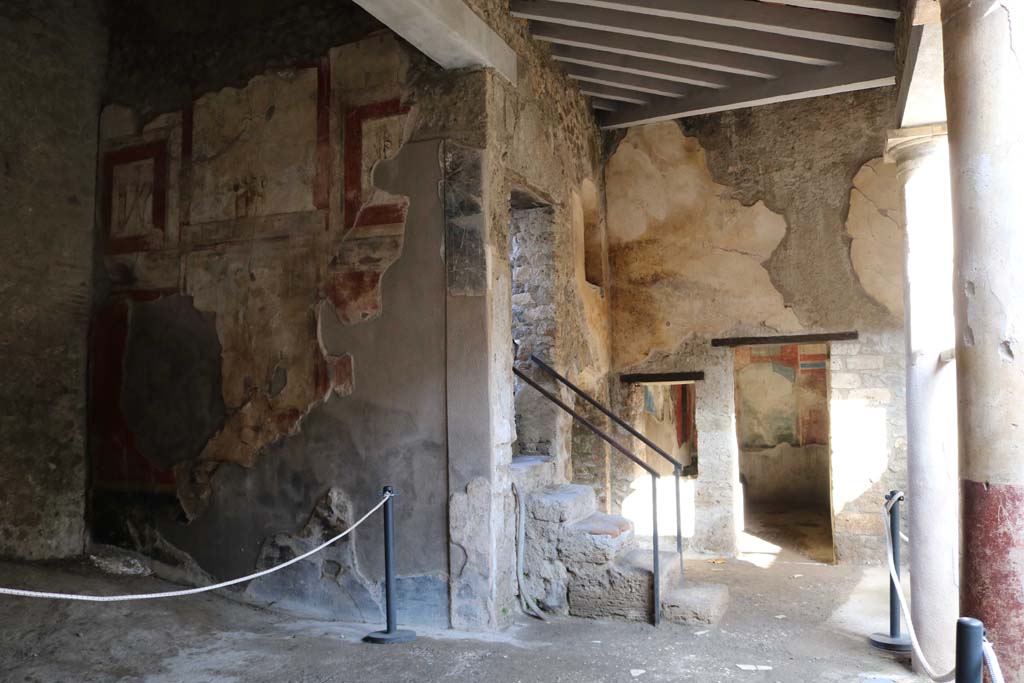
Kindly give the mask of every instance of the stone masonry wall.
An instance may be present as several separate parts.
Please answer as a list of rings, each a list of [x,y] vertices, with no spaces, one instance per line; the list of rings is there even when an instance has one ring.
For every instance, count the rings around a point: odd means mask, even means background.
[[[94,174],[96,159],[96,133],[106,51],[106,37],[96,2],[14,0],[0,4],[0,150],[0,270],[3,274],[0,298],[4,313],[0,328],[0,354],[5,369],[0,377],[0,547],[0,556],[33,559],[71,556],[82,552],[85,535],[86,489],[86,382],[91,273],[93,268]]]
[[[832,342],[831,347],[830,420],[831,424],[833,529],[837,561],[884,562],[883,525],[879,510],[888,491],[906,487],[907,458],[905,404],[905,343],[901,333],[866,333],[856,342]]]
[[[894,122],[895,92],[879,89],[699,117],[631,129],[617,145],[606,167],[611,265],[614,366],[617,371],[705,371],[706,379],[696,387],[699,474],[696,482],[694,546],[721,553],[734,549],[739,501],[731,351],[709,347],[713,338],[857,330],[859,346],[834,345],[831,392],[831,432],[837,556],[845,561],[874,560],[882,540],[867,514],[881,500],[880,491],[905,480],[905,413],[903,403],[902,218],[894,167],[880,163],[884,133]],[[872,427],[857,433],[858,420],[870,420]],[[616,405],[629,407],[628,393]]]
[[[466,4],[479,14],[512,48],[518,55],[518,83],[512,84],[494,73],[488,73],[488,150],[486,211],[488,218],[488,259],[494,284],[491,315],[492,383],[493,464],[494,480],[488,494],[492,518],[499,527],[494,529],[500,596],[514,597],[514,509],[509,468],[516,435],[514,426],[511,335],[510,202],[513,192],[524,192],[550,206],[553,214],[555,270],[554,274],[555,346],[550,360],[555,368],[600,398],[606,395],[610,353],[607,292],[586,284],[584,268],[584,188],[587,182],[601,188],[601,135],[587,101],[578,88],[552,61],[545,45],[530,39],[526,22],[510,18],[507,0],[467,0]],[[559,463],[549,483],[565,480],[570,462]]]

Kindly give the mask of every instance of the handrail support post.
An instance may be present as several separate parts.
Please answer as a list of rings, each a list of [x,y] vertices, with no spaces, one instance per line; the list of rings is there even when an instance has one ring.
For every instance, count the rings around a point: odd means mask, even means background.
[[[676,521],[676,549],[679,557],[681,577],[684,575],[683,551],[682,528],[681,493],[680,491],[681,467],[677,465],[674,470],[675,499]]]
[[[652,489],[652,505],[653,569],[653,609],[652,622],[654,626],[659,626],[661,618],[660,581],[660,563],[658,521],[657,490],[658,477],[652,473],[651,477]]]

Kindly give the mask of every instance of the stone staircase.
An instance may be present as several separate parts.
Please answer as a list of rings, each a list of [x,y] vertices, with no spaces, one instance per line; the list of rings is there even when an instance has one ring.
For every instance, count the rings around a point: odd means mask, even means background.
[[[638,546],[632,522],[621,516],[598,512],[595,492],[591,486],[575,484],[546,485],[553,462],[544,456],[524,456],[513,459],[512,475],[526,508],[524,572],[525,588],[541,608],[551,613],[592,618],[615,618],[647,622],[651,618],[653,594],[653,552]],[[661,551],[659,557],[663,619],[687,623],[714,623],[725,610],[729,594],[724,586],[691,587],[683,583],[679,557],[675,552]]]

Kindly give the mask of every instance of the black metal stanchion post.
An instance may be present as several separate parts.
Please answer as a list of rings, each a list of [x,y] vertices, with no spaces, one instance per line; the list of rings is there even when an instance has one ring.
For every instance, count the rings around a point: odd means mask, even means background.
[[[895,580],[890,576],[890,614],[889,635],[877,633],[868,638],[871,644],[880,649],[897,652],[907,652],[911,650],[911,643],[908,637],[902,634],[899,598],[897,593]],[[893,552],[893,559],[897,580],[900,575],[901,554],[900,549],[900,502],[903,498],[899,491],[891,491],[886,497],[886,501],[891,501],[890,510],[890,535]]]
[[[982,622],[976,619],[962,616],[957,622],[956,637],[956,668],[955,683],[982,683],[984,654],[982,646],[984,638],[984,628]]]
[[[385,590],[386,612],[386,630],[371,633],[364,637],[365,642],[379,644],[390,644],[412,642],[416,637],[416,633],[411,630],[401,630],[397,628],[397,601],[395,593],[394,526],[394,492],[392,486],[385,486],[381,495],[389,495],[384,504],[385,550]]]

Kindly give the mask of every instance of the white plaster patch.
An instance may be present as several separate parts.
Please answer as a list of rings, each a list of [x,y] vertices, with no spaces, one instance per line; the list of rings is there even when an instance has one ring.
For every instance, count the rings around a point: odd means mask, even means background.
[[[707,167],[704,152],[695,138],[686,138],[675,122],[632,128],[609,161],[606,171],[609,239],[615,295],[611,298],[616,330],[616,364],[621,368],[645,358],[651,351],[675,349],[682,340],[694,335],[711,337],[738,330],[769,332],[795,331],[802,328],[763,265],[786,235],[786,220],[760,202],[748,207],[728,196],[728,188],[714,182]]]
[[[862,286],[871,297],[886,307],[893,315],[902,320],[904,308],[903,286],[904,256],[904,232],[902,206],[895,164],[885,164],[881,158],[865,163],[855,177],[850,199],[850,208],[846,226],[847,233],[853,238],[851,246],[851,259],[854,270]]]

